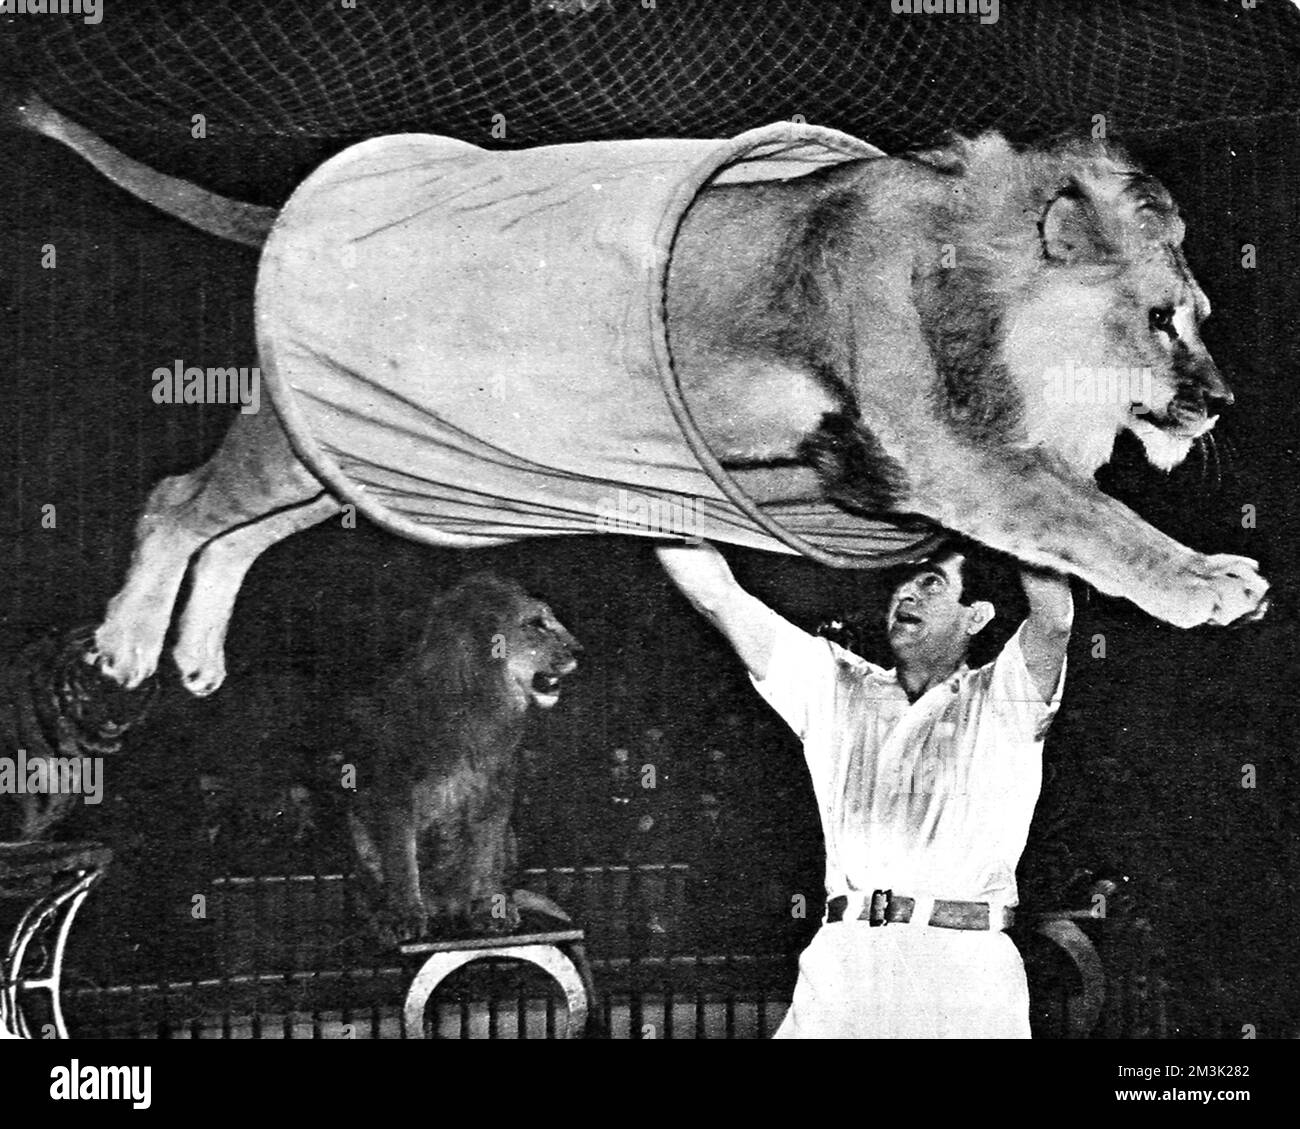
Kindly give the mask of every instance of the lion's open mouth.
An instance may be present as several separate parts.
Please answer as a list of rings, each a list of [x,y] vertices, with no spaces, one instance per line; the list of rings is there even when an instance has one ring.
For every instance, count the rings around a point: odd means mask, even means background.
[[[1218,417],[1208,415],[1203,402],[1174,398],[1162,412],[1136,405],[1131,416],[1137,422],[1144,423],[1176,437],[1196,438],[1213,427]]]
[[[550,708],[558,702],[560,695],[560,677],[539,672],[532,678],[531,689],[534,703],[543,708]]]
[[[1142,405],[1133,405],[1129,420],[1129,429],[1142,443],[1148,461],[1156,467],[1167,472],[1183,462],[1199,438],[1207,434],[1217,424],[1218,414],[1210,415],[1203,401],[1176,397],[1163,410],[1155,410]]]

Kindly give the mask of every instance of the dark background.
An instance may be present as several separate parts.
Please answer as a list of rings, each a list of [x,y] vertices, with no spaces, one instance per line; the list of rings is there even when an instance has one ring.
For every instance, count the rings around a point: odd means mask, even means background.
[[[1297,933],[1296,604],[1297,266],[1300,262],[1300,14],[1288,3],[1005,3],[993,27],[964,16],[890,16],[888,3],[611,2],[567,13],[550,4],[377,4],[346,13],[329,3],[141,5],[105,0],[104,24],[85,28],[73,17],[0,17],[0,73],[16,92],[26,84],[143,160],[246,198],[276,204],[315,162],[359,136],[417,128],[492,146],[492,113],[506,114],[508,145],[639,135],[724,135],[796,113],[894,150],[993,125],[1024,141],[1091,124],[1095,113],[1174,194],[1188,223],[1187,257],[1215,308],[1204,337],[1238,395],[1217,429],[1218,458],[1197,454],[1168,477],[1148,469],[1125,440],[1103,483],[1167,532],[1199,549],[1255,556],[1274,585],[1274,607],[1263,623],[1241,631],[1169,629],[1124,604],[1080,593],[1065,705],[1047,745],[1048,774],[1020,880],[1028,904],[1055,905],[1077,870],[1114,867],[1155,926],[1181,1007],[1177,1033],[1295,1035],[1300,1018],[1292,972]],[[81,814],[119,844],[131,880],[182,864],[204,812],[199,777],[217,773],[251,797],[286,786],[326,739],[339,695],[371,678],[412,636],[423,600],[471,567],[496,566],[544,594],[589,650],[575,689],[536,735],[522,829],[526,863],[641,857],[719,864],[781,907],[820,886],[820,840],[797,746],[747,687],[735,661],[665,583],[645,543],[580,537],[474,553],[444,553],[333,523],[293,538],[258,561],[244,587],[227,647],[232,679],[213,701],[189,703],[171,686],[151,727],[108,779],[117,801]],[[118,192],[71,155],[43,139],[0,134],[0,622],[9,647],[48,627],[95,621],[123,576],[137,507],[158,476],[190,469],[214,449],[228,421],[227,408],[153,405],[150,374],[159,364],[254,365],[251,313],[256,254],[197,234]],[[759,554],[731,552],[743,583],[807,627],[847,609],[879,608],[877,578]],[[649,833],[612,805],[611,751],[663,765]],[[700,820],[701,795],[717,793],[720,817]],[[194,112],[208,115],[208,140],[188,136]],[[57,247],[58,269],[41,270],[42,245]],[[44,505],[56,506],[57,528],[40,528]],[[324,853],[274,862],[330,865]],[[1241,788],[1243,765],[1255,765],[1257,787]],[[1257,247],[1258,266],[1241,267],[1245,243]]]

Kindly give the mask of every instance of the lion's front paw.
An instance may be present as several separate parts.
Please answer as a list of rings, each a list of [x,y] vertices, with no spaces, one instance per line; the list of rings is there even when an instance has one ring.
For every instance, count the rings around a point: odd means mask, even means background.
[[[418,900],[397,904],[386,904],[374,916],[372,924],[375,935],[381,944],[390,947],[407,942],[423,939],[429,932],[428,915],[422,902]]]
[[[1269,583],[1259,575],[1257,562],[1247,558],[1223,554],[1207,556],[1198,554],[1178,574],[1161,617],[1177,626],[1186,628],[1205,624],[1222,625],[1252,622],[1261,618],[1267,610]]]

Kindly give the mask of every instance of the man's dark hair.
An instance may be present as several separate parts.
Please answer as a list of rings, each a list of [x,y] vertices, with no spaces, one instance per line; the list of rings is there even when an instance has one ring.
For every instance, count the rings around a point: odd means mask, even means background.
[[[1027,613],[1027,607],[1018,580],[1019,564],[1012,558],[965,538],[955,538],[938,551],[938,556],[954,553],[962,553],[962,590],[958,601],[967,607],[983,599],[995,608],[996,616],[971,642],[969,660],[972,666],[979,666],[995,658]]]
[[[981,601],[987,601],[1000,611],[1014,590],[1011,581],[1015,564],[1006,557],[968,539],[962,538],[947,542],[931,559],[936,559],[959,553],[963,556],[961,568],[962,590],[958,601],[966,607]]]
[[[1009,558],[967,538],[955,536],[944,542],[933,552],[921,560],[889,569],[882,578],[885,590],[891,594],[901,584],[921,571],[953,555],[961,554],[960,574],[962,585],[959,602],[967,607],[981,600],[991,603],[1000,614],[1003,610],[1002,606],[1017,589],[1011,582],[1017,566]]]
[[[972,665],[979,665],[995,656],[1024,617],[1026,606],[1017,580],[1019,566],[1013,559],[966,538],[955,535],[922,560],[888,569],[880,575],[881,593],[885,599],[904,581],[931,564],[954,554],[962,554],[960,604],[968,606],[983,600],[993,605],[997,618],[972,640],[970,659]],[[874,609],[869,612],[856,611],[841,614],[820,624],[816,633],[868,658],[878,649],[879,611]]]
[[[1017,579],[1020,566],[1014,559],[965,537],[953,536],[922,561],[898,569],[890,578],[890,592],[920,568],[954,554],[960,554],[962,559],[960,570],[962,586],[959,602],[966,607],[985,600],[995,608],[996,616],[992,623],[978,634],[971,643],[970,660],[973,665],[979,665],[995,656],[1021,621],[1027,609]]]

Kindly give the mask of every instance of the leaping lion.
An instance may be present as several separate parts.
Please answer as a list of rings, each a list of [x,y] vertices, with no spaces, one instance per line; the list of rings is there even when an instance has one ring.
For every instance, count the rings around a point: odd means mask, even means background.
[[[1178,627],[1251,621],[1265,614],[1268,585],[1250,558],[1199,553],[1164,535],[1094,483],[1121,430],[1134,433],[1157,468],[1176,467],[1234,398],[1198,334],[1211,308],[1180,250],[1185,227],[1167,190],[1113,146],[1088,140],[1018,150],[996,133],[920,153],[835,159],[794,175],[702,184],[684,201],[670,177],[697,164],[705,142],[612,142],[498,153],[423,134],[366,142],[325,164],[290,201],[288,212],[317,209],[312,255],[304,256],[282,217],[262,269],[297,270],[302,293],[337,292],[282,353],[305,358],[283,384],[323,397],[341,373],[386,410],[419,392],[417,357],[466,354],[478,332],[509,339],[499,357],[538,374],[565,373],[569,350],[588,348],[603,324],[588,308],[608,300],[609,280],[584,275],[584,256],[621,255],[639,282],[660,280],[671,363],[700,434],[733,481],[760,504],[787,508],[830,499],[846,514],[934,523],[1034,565],[1067,572]],[[324,439],[303,439],[305,408],[282,389],[271,410],[237,417],[217,454],[200,469],[159,482],[140,516],[130,570],[96,635],[92,659],[119,684],[133,688],[154,673],[186,569],[193,577],[174,652],[185,685],[196,694],[212,693],[224,679],[223,636],[245,572],[268,546],[338,512],[342,464],[374,475],[400,503],[402,466],[379,445],[349,452],[349,437],[374,423],[361,412],[344,428],[339,407],[313,417]],[[127,190],[224,237],[257,244],[271,228],[271,215],[152,172],[35,102],[19,111],[30,127],[70,145]],[[663,247],[650,247],[635,202],[656,192],[677,206]],[[555,431],[577,464],[592,438],[565,418],[524,422]],[[831,132],[784,124],[758,140],[787,146],[822,143]],[[441,242],[425,247],[411,233],[432,215]],[[520,297],[509,279],[543,279],[546,289]],[[426,335],[456,330],[455,348]],[[493,218],[478,243],[474,216]],[[468,298],[448,277],[481,287]]]

